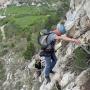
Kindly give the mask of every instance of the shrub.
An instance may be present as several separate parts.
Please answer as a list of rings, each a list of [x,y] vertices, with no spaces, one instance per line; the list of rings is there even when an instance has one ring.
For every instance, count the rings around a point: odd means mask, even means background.
[[[88,56],[90,58],[88,54],[80,47],[78,48],[74,51],[75,56],[74,54],[74,68],[77,70],[78,69],[82,70],[87,68],[88,66],[87,62],[88,60]]]
[[[33,43],[31,41],[27,46],[27,48],[25,52],[24,53],[24,58],[28,60],[30,60],[33,55],[34,55],[35,51],[35,47]]]
[[[5,78],[5,72],[4,67],[1,61],[0,62],[0,80],[4,80]]]

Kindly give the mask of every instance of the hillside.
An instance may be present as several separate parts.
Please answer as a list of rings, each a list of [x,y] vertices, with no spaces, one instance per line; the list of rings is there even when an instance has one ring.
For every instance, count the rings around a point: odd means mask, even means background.
[[[15,4],[11,4],[6,7],[7,8],[1,9],[0,10],[0,14],[1,16],[5,16],[4,18],[0,18],[0,90],[90,90],[90,12],[89,7],[90,1],[88,0],[71,0],[69,4],[69,0],[59,0],[61,1],[55,0],[34,0],[34,2],[36,1],[40,3],[41,1],[42,3],[39,7],[37,2],[36,5],[32,5],[28,1],[33,2],[33,0],[18,0],[16,1],[20,1],[20,7]],[[38,45],[37,38],[40,31],[45,28],[49,30],[60,21],[61,18],[66,15],[67,19],[65,23],[65,27],[67,31],[67,35],[74,38],[78,38],[81,42],[81,44],[80,45],[76,45],[71,43],[62,42],[56,45],[55,49],[59,48],[57,52],[56,53],[58,60],[54,70],[57,73],[54,75],[50,74],[51,81],[50,83],[46,85],[43,73],[42,73],[40,77],[36,79],[34,79],[35,74],[35,70],[34,63],[35,65],[35,60],[39,58],[38,53],[40,49],[40,46]],[[21,3],[25,1],[26,2],[25,4]],[[43,4],[44,2],[47,4]]]
[[[54,9],[53,11],[50,9],[46,7],[37,7],[39,8],[31,6],[30,7],[26,6],[16,7],[18,6],[11,6],[9,7],[8,7],[5,14],[6,14],[6,18],[5,19],[1,19],[1,23],[0,24],[2,25],[6,24],[5,28],[5,32],[6,34],[7,40],[14,37],[24,38],[28,39],[28,43],[31,42],[35,45],[35,48],[36,46],[38,51],[38,49],[37,38],[39,31],[43,29],[44,28],[46,28],[51,29],[49,28],[59,20],[59,16],[58,16],[56,11]],[[3,10],[1,10],[1,14],[3,14]],[[48,25],[49,22],[53,22],[52,23]],[[43,11],[44,9],[44,13]]]
[[[0,9],[0,16],[1,14],[0,21],[0,87],[1,85],[0,89],[3,90],[20,90],[24,87],[25,87],[24,83],[27,83],[28,87],[26,88],[29,90],[34,86],[31,86],[32,82],[32,78],[30,74],[31,74],[27,66],[31,61],[31,58],[38,52],[40,47],[37,42],[38,32],[45,28],[46,28],[50,30],[52,28],[50,27],[54,25],[61,19],[59,18],[63,16],[59,14],[57,9],[53,7],[39,6],[32,6],[24,5],[18,6],[14,5],[10,5],[3,9]],[[26,69],[27,68],[26,71],[25,72],[25,67]],[[65,12],[61,13],[64,14]]]

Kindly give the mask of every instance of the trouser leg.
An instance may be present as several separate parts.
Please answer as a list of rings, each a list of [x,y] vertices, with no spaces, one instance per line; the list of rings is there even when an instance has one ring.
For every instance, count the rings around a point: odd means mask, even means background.
[[[52,61],[51,63],[52,59],[51,61],[51,56],[47,57],[45,57],[45,77],[48,77],[51,70],[51,65]]]
[[[55,53],[52,53],[51,58],[52,59],[51,66],[51,71],[53,69],[57,61],[57,59]]]

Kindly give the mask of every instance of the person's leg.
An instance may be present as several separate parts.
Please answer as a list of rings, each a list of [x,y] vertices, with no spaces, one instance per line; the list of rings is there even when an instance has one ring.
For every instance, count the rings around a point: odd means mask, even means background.
[[[55,53],[52,53],[51,58],[52,59],[51,66],[51,72],[54,67],[57,61],[57,59]]]
[[[47,57],[45,57],[45,77],[47,81],[46,83],[50,82],[51,81],[49,76],[51,69],[51,56]]]
[[[47,57],[45,57],[45,77],[49,76],[49,75],[51,68],[51,56]]]

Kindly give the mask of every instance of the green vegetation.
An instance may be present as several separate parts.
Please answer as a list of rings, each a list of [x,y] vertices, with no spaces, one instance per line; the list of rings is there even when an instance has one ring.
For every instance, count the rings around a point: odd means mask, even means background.
[[[0,31],[0,43],[2,40],[2,36]]]
[[[31,42],[30,42],[27,47],[26,52],[25,50],[24,55],[25,59],[30,60],[28,59],[32,59],[30,58],[34,55],[35,51],[35,48],[33,43]]]
[[[80,46],[79,48],[78,48],[73,52],[75,53],[74,60],[74,68],[77,69],[81,70],[86,69],[89,65],[88,64],[88,60],[90,57]]]
[[[39,31],[40,31],[44,28],[48,29],[50,30],[52,26],[53,25],[57,24],[60,19],[61,16],[60,16],[59,9],[61,12],[60,8],[56,10],[56,9],[51,6],[52,7],[44,6],[39,6],[41,7],[33,6],[21,6],[17,7],[17,6],[12,5],[7,8],[5,13],[6,17],[5,19],[0,20],[0,25],[2,25],[6,24],[5,31],[6,36],[7,40],[8,43],[12,43],[7,45],[9,45],[9,47],[20,50],[19,52],[23,53],[23,54],[26,60],[27,59],[31,59],[31,58],[36,51],[37,53],[40,47],[37,42],[37,39]],[[21,42],[23,41],[19,40],[23,38],[26,38],[27,42],[24,42],[27,44],[25,44]],[[0,14],[3,15],[4,10],[0,10]],[[22,43],[23,45],[19,45],[19,43]],[[63,11],[61,14],[62,15]],[[64,6],[63,7],[64,9]],[[27,45],[27,48],[26,46]],[[19,49],[20,48],[22,49]]]
[[[5,73],[4,75],[5,71],[2,63],[0,60],[0,80],[4,80],[5,78]]]
[[[8,51],[7,45],[5,45],[2,43],[0,43],[0,56],[1,56],[5,55]]]
[[[23,18],[21,17],[22,18],[17,18],[15,19],[15,23],[18,25],[22,28],[26,27],[30,25],[31,26],[37,24],[41,22],[43,22],[46,17],[47,16],[27,16]],[[21,21],[22,21],[22,22],[21,23]]]

